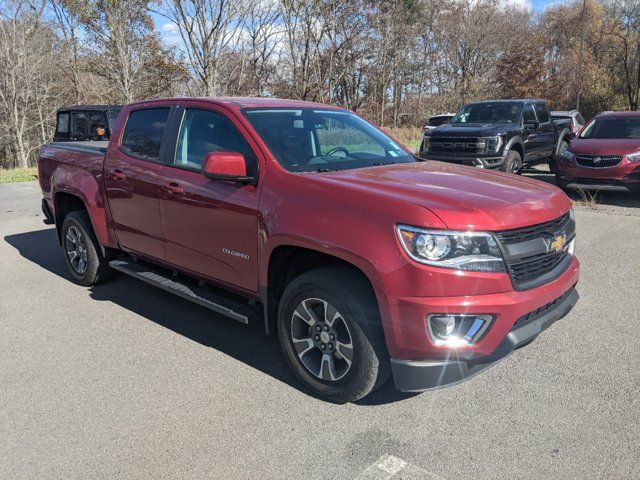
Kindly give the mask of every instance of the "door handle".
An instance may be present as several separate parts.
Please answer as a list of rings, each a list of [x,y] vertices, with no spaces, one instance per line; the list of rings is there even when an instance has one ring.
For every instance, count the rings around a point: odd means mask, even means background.
[[[171,183],[162,185],[162,189],[167,192],[171,194],[178,195],[183,195],[184,193],[184,189],[178,184],[174,182],[169,182]]]
[[[121,170],[117,169],[116,170],[110,171],[109,174],[112,179],[117,180],[123,180],[127,177],[126,176]]]

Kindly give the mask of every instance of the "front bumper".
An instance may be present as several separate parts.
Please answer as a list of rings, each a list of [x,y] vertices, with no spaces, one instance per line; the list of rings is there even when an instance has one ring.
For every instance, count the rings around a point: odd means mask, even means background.
[[[564,159],[558,161],[558,169],[557,174],[560,181],[568,188],[607,190],[616,190],[636,192],[640,192],[640,164],[637,162],[630,162],[625,158],[617,165],[612,167],[596,168],[583,167],[578,165],[571,161]]]
[[[519,318],[509,332],[495,350],[489,355],[483,357],[466,359],[456,356],[456,352],[452,350],[449,358],[434,360],[411,360],[391,359],[391,365],[394,382],[396,389],[407,392],[416,392],[458,383],[473,376],[503,359],[515,349],[528,343],[534,339],[544,330],[552,324],[566,315],[573,307],[579,298],[578,293],[574,286],[557,299]]]
[[[425,159],[445,162],[485,169],[492,169],[500,167],[504,162],[504,156],[490,156],[486,157],[472,156],[456,156],[431,154],[425,151],[421,151],[419,154],[420,157]]]

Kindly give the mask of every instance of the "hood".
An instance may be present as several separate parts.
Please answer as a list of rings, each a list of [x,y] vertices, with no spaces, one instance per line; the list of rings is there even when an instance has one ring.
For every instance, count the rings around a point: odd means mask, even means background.
[[[510,131],[516,130],[518,128],[517,124],[473,123],[461,123],[459,124],[447,124],[437,127],[432,133],[432,137],[443,136],[452,137],[461,136],[487,136],[496,135]]]
[[[349,188],[363,190],[364,194],[372,194],[380,197],[374,201],[384,201],[384,197],[407,202],[426,208],[440,218],[450,230],[477,230],[496,231],[538,224],[554,219],[567,212],[571,207],[571,202],[561,190],[550,184],[515,175],[431,161],[421,162],[315,174],[318,180]]]
[[[569,148],[570,151],[577,154],[591,154],[614,155],[624,155],[640,151],[640,139],[585,139],[577,138],[571,141]]]

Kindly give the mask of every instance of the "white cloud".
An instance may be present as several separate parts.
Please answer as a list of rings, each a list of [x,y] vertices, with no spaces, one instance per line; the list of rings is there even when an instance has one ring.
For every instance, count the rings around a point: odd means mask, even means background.
[[[517,7],[527,11],[531,11],[533,10],[533,6],[530,0],[500,0],[500,2],[499,3],[506,7],[509,6],[513,7]]]

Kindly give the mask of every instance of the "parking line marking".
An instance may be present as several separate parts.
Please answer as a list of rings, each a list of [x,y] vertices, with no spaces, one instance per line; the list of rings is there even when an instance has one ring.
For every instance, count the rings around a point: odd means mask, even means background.
[[[392,455],[384,454],[377,461],[368,467],[357,476],[355,480],[389,480],[393,479],[404,480],[444,480],[440,477],[435,475]]]

